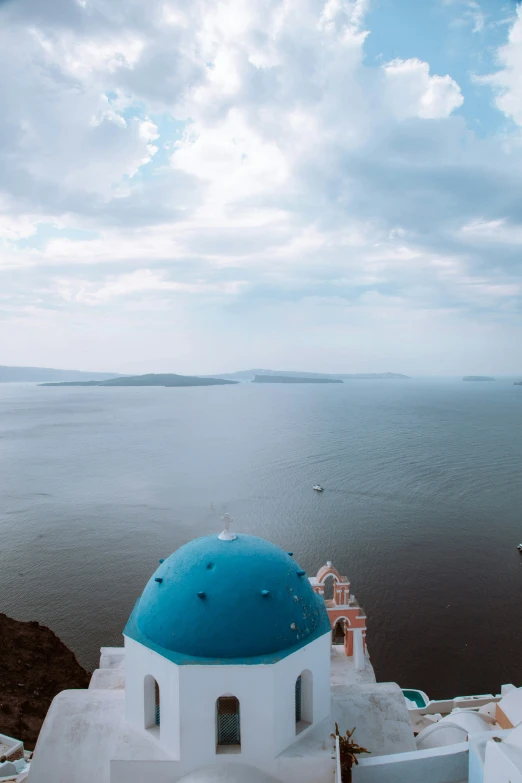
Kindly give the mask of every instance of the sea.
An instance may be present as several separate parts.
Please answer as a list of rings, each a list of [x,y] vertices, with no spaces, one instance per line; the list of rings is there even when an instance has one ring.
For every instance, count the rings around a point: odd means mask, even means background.
[[[96,668],[100,646],[121,645],[125,622],[157,562],[194,537],[221,532],[223,513],[231,514],[234,531],[262,536],[291,552],[310,576],[329,559],[351,582],[352,590],[368,616],[368,647],[378,680],[425,690],[432,699],[499,691],[504,682],[522,686],[522,558],[516,547],[522,540],[522,389],[510,381],[464,382],[460,379],[413,379],[388,381],[360,380],[320,385],[253,385],[189,388],[65,388],[22,384],[0,384],[0,611],[20,620],[36,620],[52,628],[89,670]],[[325,488],[321,495],[311,489],[317,482]]]

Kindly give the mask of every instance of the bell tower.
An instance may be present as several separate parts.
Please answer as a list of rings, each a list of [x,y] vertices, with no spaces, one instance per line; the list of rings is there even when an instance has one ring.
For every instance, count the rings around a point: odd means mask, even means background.
[[[366,649],[366,615],[358,603],[354,595],[350,593],[350,582],[346,576],[341,576],[330,560],[322,566],[315,577],[310,577],[309,580],[314,591],[323,597],[332,629],[332,644],[337,645],[344,645],[345,654],[349,657],[353,657],[356,669],[363,669]]]

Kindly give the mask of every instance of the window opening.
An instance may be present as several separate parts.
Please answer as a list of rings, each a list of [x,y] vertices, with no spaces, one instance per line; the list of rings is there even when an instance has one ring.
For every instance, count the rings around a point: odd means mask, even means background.
[[[159,686],[157,682],[155,682],[155,725],[160,726],[160,695]]]
[[[240,746],[241,741],[240,736],[240,718],[239,701],[236,697],[230,696],[217,698],[217,743],[218,747],[232,748]]]
[[[146,675],[144,679],[144,727],[152,731],[160,726],[160,689],[158,683],[152,675]]]
[[[311,670],[303,670],[296,680],[295,685],[295,722],[296,734],[299,734],[310,726],[313,722],[313,678]]]
[[[297,725],[302,719],[302,680],[301,675],[296,679],[295,690],[295,721]]]

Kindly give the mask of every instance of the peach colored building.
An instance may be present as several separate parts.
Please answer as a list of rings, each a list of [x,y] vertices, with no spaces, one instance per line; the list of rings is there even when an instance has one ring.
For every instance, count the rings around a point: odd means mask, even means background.
[[[344,648],[348,657],[353,656],[356,651],[359,641],[363,655],[366,650],[366,615],[350,591],[350,582],[346,576],[341,576],[329,560],[325,565],[320,568],[316,576],[309,578],[313,590],[324,598],[332,630],[332,644],[344,644]]]

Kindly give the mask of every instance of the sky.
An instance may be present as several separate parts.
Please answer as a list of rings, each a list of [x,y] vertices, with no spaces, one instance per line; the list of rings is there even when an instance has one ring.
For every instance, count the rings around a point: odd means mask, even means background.
[[[412,375],[509,374],[522,372],[522,6],[507,0],[114,0],[0,0],[0,273],[0,364],[46,366],[118,372],[215,373],[255,367],[333,372],[401,372]]]

